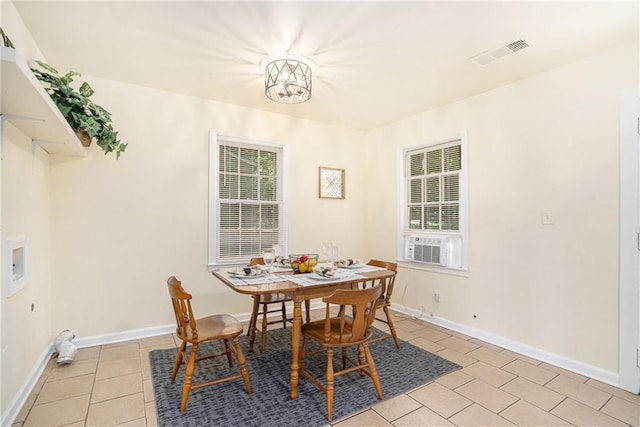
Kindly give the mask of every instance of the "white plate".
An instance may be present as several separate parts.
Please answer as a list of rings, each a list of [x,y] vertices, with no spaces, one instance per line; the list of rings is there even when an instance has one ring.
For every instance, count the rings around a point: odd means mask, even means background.
[[[309,273],[308,277],[311,279],[316,280],[324,280],[322,281],[334,280],[338,278],[336,276],[330,277],[320,275],[316,273]]]
[[[267,275],[268,273],[264,271],[254,275],[248,275],[243,272],[229,272],[230,275],[240,278],[250,279],[253,278],[258,278]]]
[[[353,264],[348,266],[344,266],[340,265],[339,268],[354,269],[362,268],[366,265],[364,264],[358,263],[360,264]]]

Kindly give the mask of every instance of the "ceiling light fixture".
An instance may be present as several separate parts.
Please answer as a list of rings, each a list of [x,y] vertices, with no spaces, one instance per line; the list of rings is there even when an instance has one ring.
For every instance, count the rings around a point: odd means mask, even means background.
[[[296,56],[288,55],[285,57],[275,58],[268,58],[263,61],[265,73],[265,95],[270,99],[278,103],[291,104],[303,103],[309,100],[312,95],[312,75],[315,64],[307,58]]]

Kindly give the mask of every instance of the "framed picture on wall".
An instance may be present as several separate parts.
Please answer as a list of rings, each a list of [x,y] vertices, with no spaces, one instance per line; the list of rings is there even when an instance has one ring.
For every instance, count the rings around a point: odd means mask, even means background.
[[[319,167],[319,198],[345,199],[345,169],[340,169],[324,167]]]

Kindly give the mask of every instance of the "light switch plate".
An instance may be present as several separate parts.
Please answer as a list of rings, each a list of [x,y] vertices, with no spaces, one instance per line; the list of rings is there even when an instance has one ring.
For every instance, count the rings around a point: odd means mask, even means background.
[[[554,220],[552,212],[550,209],[545,209],[541,211],[541,219],[542,225],[552,225],[554,224]]]

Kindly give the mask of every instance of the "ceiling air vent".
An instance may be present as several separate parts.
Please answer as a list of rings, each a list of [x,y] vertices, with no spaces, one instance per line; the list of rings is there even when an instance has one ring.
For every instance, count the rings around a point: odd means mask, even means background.
[[[499,47],[491,50],[469,58],[471,61],[475,62],[480,65],[485,65],[495,60],[503,57],[523,49],[529,47],[529,45],[525,40],[520,39]]]
[[[507,48],[514,52],[521,50],[530,46],[523,40],[517,40],[513,42],[506,45]]]

